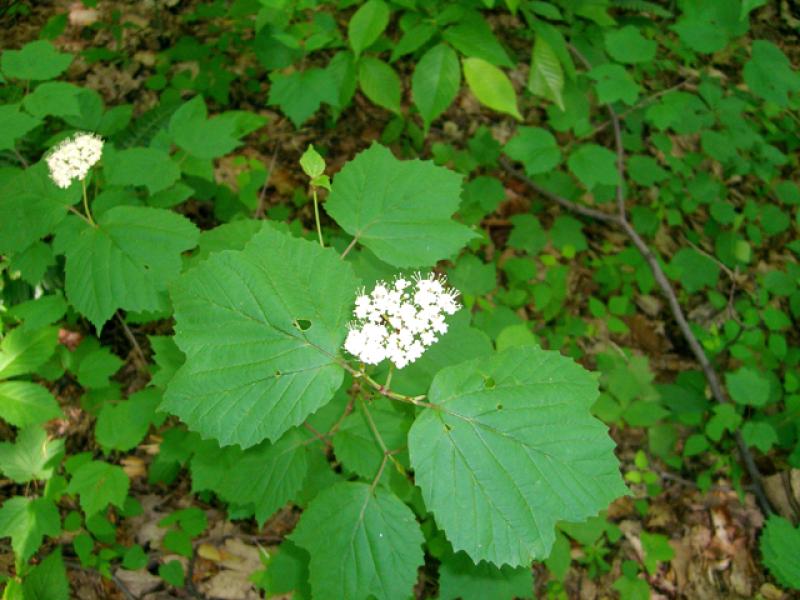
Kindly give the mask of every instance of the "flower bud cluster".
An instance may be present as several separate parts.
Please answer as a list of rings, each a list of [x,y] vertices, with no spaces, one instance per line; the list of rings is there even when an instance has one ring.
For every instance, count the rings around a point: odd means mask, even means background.
[[[66,189],[70,186],[73,180],[84,180],[90,168],[101,159],[103,140],[99,137],[90,133],[78,133],[74,137],[65,139],[54,148],[46,158],[51,178],[58,187]]]
[[[451,315],[460,309],[455,289],[445,286],[445,279],[432,274],[427,277],[415,276],[413,282],[398,276],[391,284],[379,280],[370,294],[362,293],[357,296],[354,313],[357,320],[350,324],[350,329],[344,344],[346,350],[366,364],[377,364],[388,358],[396,367],[402,368],[418,359],[448,328],[444,315]]]

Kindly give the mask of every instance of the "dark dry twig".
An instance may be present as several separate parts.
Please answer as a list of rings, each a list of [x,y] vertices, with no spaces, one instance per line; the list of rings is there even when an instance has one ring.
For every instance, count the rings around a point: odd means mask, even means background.
[[[619,180],[616,191],[617,214],[614,215],[577,204],[552,192],[545,190],[517,171],[507,161],[501,160],[501,164],[515,177],[529,185],[534,190],[571,211],[585,216],[618,225],[625,233],[645,260],[669,305],[673,316],[683,336],[701,367],[715,401],[721,404],[730,403],[716,371],[691,328],[686,318],[675,291],[665,274],[658,260],[648,245],[627,219],[626,205],[624,191],[625,169],[621,127],[619,116],[609,103],[607,107],[613,128],[615,142]],[[753,457],[748,448],[740,431],[736,431],[734,436],[740,455],[753,484],[753,491],[760,507],[764,514],[769,515],[774,512],[763,488],[762,477]],[[570,50],[587,69],[591,69],[590,63],[575,46],[569,45]]]

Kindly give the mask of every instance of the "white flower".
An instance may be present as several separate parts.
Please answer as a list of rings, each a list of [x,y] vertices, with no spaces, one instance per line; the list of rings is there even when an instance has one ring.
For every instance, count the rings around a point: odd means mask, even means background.
[[[399,276],[390,284],[378,281],[370,294],[361,291],[356,299],[354,313],[356,321],[352,323],[344,345],[345,350],[367,364],[377,364],[388,358],[397,368],[402,368],[420,358],[428,347],[437,341],[449,329],[444,317],[461,309],[457,299],[457,291],[446,286],[443,278],[432,274],[424,278],[417,274],[412,282]]]
[[[102,154],[103,140],[94,134],[88,133],[78,133],[74,137],[65,139],[50,152],[46,158],[51,177],[57,186],[65,189],[69,187],[74,180],[84,180],[92,166],[100,160]]]

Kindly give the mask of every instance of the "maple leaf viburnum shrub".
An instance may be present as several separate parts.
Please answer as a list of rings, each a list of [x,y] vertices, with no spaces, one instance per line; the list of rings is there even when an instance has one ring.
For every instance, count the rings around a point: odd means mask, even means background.
[[[175,316],[175,341],[186,358],[166,388],[162,409],[176,415],[217,449],[191,460],[197,489],[208,489],[263,522],[289,500],[305,509],[285,547],[295,545],[307,552],[310,584],[315,598],[406,598],[412,593],[427,541],[440,540],[427,549],[444,562],[468,555],[467,563],[502,576],[529,572],[530,562],[547,558],[554,542],[556,522],[585,520],[626,492],[607,430],[589,411],[598,394],[597,379],[569,358],[536,346],[519,346],[496,352],[485,335],[471,326],[455,291],[436,273],[397,274],[397,269],[434,267],[439,260],[452,258],[475,234],[451,217],[458,207],[462,176],[426,161],[399,161],[385,148],[375,144],[344,166],[329,184],[323,159],[310,147],[300,163],[311,181],[317,215],[317,186],[331,190],[322,208],[351,238],[338,237],[335,245],[326,247],[318,218],[316,240],[297,239],[276,222],[260,224],[245,245],[213,253],[180,276],[169,289]],[[441,555],[442,539],[452,548]]]

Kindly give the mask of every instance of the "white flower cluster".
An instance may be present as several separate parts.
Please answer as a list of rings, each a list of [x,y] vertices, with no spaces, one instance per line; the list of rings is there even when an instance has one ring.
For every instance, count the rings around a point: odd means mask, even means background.
[[[357,296],[354,312],[356,319],[350,326],[350,330],[344,344],[346,350],[366,364],[377,364],[387,358],[398,367],[402,368],[418,359],[448,328],[444,315],[451,315],[461,308],[457,300],[457,291],[446,286],[444,279],[432,274],[425,278],[417,275],[412,282],[400,276],[390,283],[378,281],[370,294],[362,293]]]
[[[66,189],[71,185],[72,181],[76,179],[80,181],[84,180],[90,168],[101,158],[103,141],[100,137],[90,133],[78,133],[74,137],[65,139],[54,148],[46,158],[51,178],[58,187]]]

